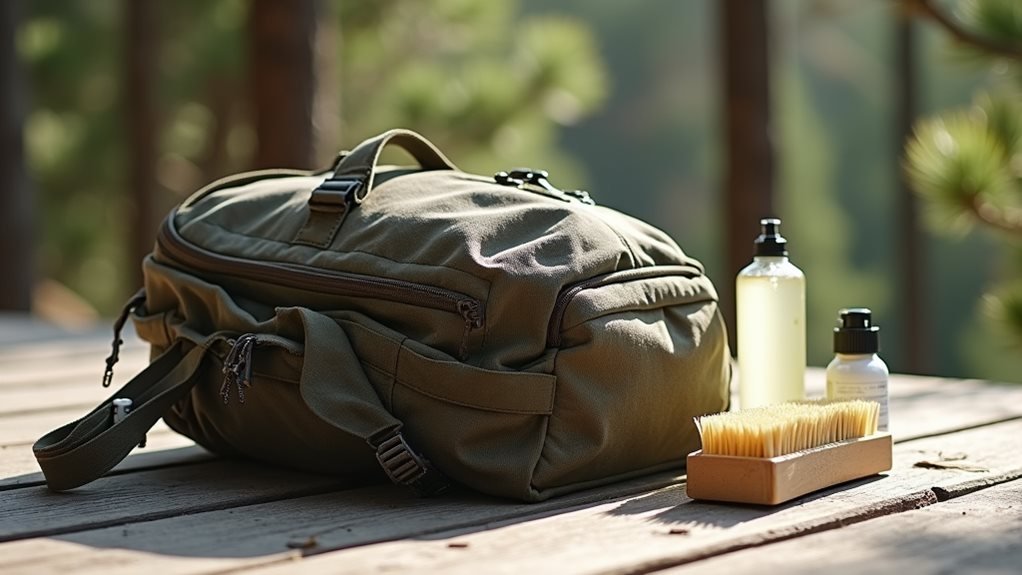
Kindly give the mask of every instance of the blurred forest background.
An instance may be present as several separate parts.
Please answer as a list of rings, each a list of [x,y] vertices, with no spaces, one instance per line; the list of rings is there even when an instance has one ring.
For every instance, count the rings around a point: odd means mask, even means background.
[[[485,174],[521,165],[547,169],[555,186],[588,189],[597,201],[649,221],[669,232],[688,252],[703,260],[714,283],[726,293],[733,283],[725,221],[727,178],[762,174],[762,166],[727,165],[722,6],[743,1],[685,0],[413,0],[276,2],[272,0],[32,0],[2,7],[21,72],[4,71],[5,93],[23,111],[26,204],[1,223],[32,228],[36,311],[69,321],[112,315],[137,286],[139,260],[165,210],[204,184],[226,174],[269,165],[325,167],[339,149],[392,126],[410,127],[432,139],[463,169]],[[1004,246],[984,234],[949,236],[925,227],[907,230],[901,162],[907,119],[969,102],[975,88],[997,80],[994,66],[953,56],[947,36],[934,26],[910,25],[894,0],[770,0],[764,18],[769,27],[769,104],[774,180],[761,185],[790,242],[792,260],[807,273],[809,363],[824,366],[831,356],[831,330],[840,307],[869,306],[882,330],[882,355],[894,370],[1022,381],[1020,354],[980,311],[983,290],[1009,268]],[[748,259],[758,229],[734,230]],[[900,245],[916,237],[917,258],[907,263]],[[298,45],[310,30],[316,39],[305,52],[277,49]],[[919,272],[906,301],[906,273],[911,265]],[[20,249],[5,239],[4,252]]]

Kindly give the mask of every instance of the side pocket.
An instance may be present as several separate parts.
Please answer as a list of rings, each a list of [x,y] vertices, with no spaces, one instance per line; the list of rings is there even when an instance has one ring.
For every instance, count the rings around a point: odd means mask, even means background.
[[[559,493],[578,485],[671,464],[682,470],[685,455],[699,443],[692,417],[723,409],[727,403],[730,368],[726,333],[709,280],[704,277],[663,276],[604,285],[579,293],[565,311],[555,370],[558,380],[556,402],[543,455],[536,470],[535,487],[541,492]]]
[[[173,343],[174,339],[168,327],[168,320],[173,312],[169,311],[150,314],[143,308],[135,309],[130,316],[136,333],[140,338],[151,345],[151,357],[154,358],[161,354]]]
[[[394,415],[404,422],[409,435],[445,474],[456,480],[482,492],[528,500],[536,498],[532,488],[532,473],[541,452],[549,416],[552,411],[556,377],[546,374],[486,370],[458,362],[414,341],[406,340],[401,347],[397,364],[392,408]]]

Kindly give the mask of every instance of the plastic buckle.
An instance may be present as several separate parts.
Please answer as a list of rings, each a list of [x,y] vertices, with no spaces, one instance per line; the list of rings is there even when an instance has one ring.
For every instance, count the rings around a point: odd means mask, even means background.
[[[313,190],[309,200],[309,208],[317,211],[336,212],[346,212],[362,185],[361,179],[327,179],[322,182],[319,187]]]
[[[433,496],[445,491],[449,486],[448,480],[425,459],[414,452],[399,431],[395,430],[378,444],[376,456],[380,464],[388,476],[395,484],[408,486],[414,489],[419,496]]]

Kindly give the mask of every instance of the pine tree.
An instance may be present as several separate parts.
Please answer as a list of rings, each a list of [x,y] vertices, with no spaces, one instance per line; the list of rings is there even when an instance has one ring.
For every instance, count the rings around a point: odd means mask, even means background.
[[[976,93],[971,106],[946,112],[918,122],[906,150],[906,171],[911,185],[930,207],[934,222],[943,229],[962,232],[977,226],[990,231],[1002,239],[1011,257],[1002,278],[997,280],[985,297],[985,309],[1011,333],[1016,346],[1022,346],[1022,3],[1017,0],[958,0],[954,14],[933,0],[903,0],[909,9],[947,32],[956,42],[957,48],[970,58],[993,65],[1001,81],[993,88]]]

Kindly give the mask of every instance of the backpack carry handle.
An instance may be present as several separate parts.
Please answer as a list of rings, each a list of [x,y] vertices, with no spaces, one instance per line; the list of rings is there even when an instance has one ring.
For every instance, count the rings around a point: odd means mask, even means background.
[[[405,129],[393,129],[363,142],[341,159],[332,175],[323,183],[357,181],[360,185],[352,193],[351,201],[356,204],[360,203],[373,189],[376,168],[382,151],[388,146],[393,145],[401,148],[411,155],[424,170],[457,170],[456,166],[434,145],[424,137],[413,131]]]
[[[383,149],[389,145],[398,146],[410,154],[424,170],[457,170],[456,166],[435,146],[421,135],[407,129],[393,129],[363,142],[342,157],[333,173],[311,192],[308,202],[308,212],[307,221],[294,238],[293,243],[325,248],[330,245],[344,220],[351,209],[361,203],[373,189],[377,165]]]

